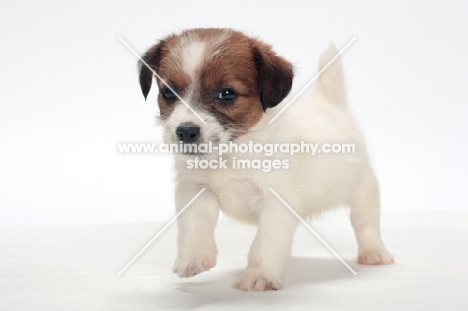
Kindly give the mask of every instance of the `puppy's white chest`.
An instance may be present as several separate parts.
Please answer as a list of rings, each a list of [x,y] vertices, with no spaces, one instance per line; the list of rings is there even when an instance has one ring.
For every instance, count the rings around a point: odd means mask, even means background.
[[[257,221],[258,212],[261,208],[264,195],[263,190],[254,179],[239,174],[238,176],[232,176],[228,178],[219,179],[215,180],[219,202],[221,210],[230,216],[240,221],[255,224]]]

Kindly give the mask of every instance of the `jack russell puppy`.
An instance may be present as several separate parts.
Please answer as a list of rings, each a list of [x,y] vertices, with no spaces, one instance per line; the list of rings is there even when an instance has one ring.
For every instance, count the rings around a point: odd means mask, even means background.
[[[386,249],[381,239],[380,222],[379,186],[370,164],[362,134],[346,104],[345,84],[340,59],[336,59],[320,76],[313,92],[298,98],[273,123],[268,124],[286,103],[285,99],[292,87],[293,65],[275,53],[269,45],[231,29],[191,29],[164,38],[146,52],[139,64],[139,82],[145,99],[153,84],[153,71],[160,77],[156,81],[159,92],[158,99],[164,142],[170,144],[204,144],[211,143],[215,146],[231,143],[242,144],[253,143],[270,144],[310,142],[321,144],[351,143],[356,147],[353,153],[318,153],[313,156],[307,153],[290,154],[282,153],[269,157],[261,153],[241,153],[237,150],[223,154],[220,159],[228,163],[226,167],[214,169],[195,169],[187,165],[189,159],[213,159],[218,153],[183,152],[175,154],[176,185],[175,205],[178,212],[204,188],[204,192],[178,217],[178,252],[173,271],[181,277],[190,277],[213,268],[216,264],[217,250],[214,233],[220,210],[238,220],[259,226],[249,252],[247,268],[234,285],[238,289],[248,291],[276,290],[281,288],[283,275],[290,253],[294,233],[299,220],[269,189],[273,189],[301,218],[311,218],[327,210],[343,205],[350,206],[350,217],[358,245],[357,263],[371,265],[394,263],[393,256]],[[274,157],[287,164],[268,171],[247,167],[235,168],[231,165],[240,156],[245,160],[263,160]],[[339,51],[332,45],[320,56],[319,69],[323,68]]]

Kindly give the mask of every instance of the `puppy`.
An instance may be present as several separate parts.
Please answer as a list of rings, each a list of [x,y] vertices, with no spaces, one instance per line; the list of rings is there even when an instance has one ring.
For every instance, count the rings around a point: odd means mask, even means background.
[[[249,253],[247,268],[234,285],[238,289],[259,291],[280,289],[298,219],[291,212],[268,188],[274,189],[302,218],[312,217],[326,210],[343,205],[350,206],[350,216],[358,244],[357,261],[361,264],[393,264],[394,258],[386,249],[380,237],[379,187],[368,158],[363,138],[346,104],[345,84],[340,59],[336,59],[320,76],[314,91],[297,99],[272,124],[268,124],[279,111],[292,86],[293,70],[291,63],[275,53],[269,45],[231,29],[191,29],[167,37],[149,49],[142,58],[146,64],[140,63],[139,79],[143,95],[147,97],[153,82],[153,71],[146,67],[147,63],[167,84],[158,78],[156,82],[159,89],[158,102],[165,143],[204,144],[210,142],[216,145],[230,143],[289,143],[312,142],[319,144],[336,143],[352,143],[355,147],[355,153],[318,153],[314,156],[305,153],[275,155],[282,161],[287,161],[288,166],[270,171],[248,168],[239,169],[231,166],[239,155],[246,159],[267,159],[266,155],[257,153],[241,154],[237,151],[221,155],[223,160],[228,162],[227,168],[209,169],[189,169],[186,161],[195,157],[209,159],[218,156],[213,153],[175,153],[176,187],[175,204],[178,212],[203,189],[207,189],[178,217],[178,254],[173,270],[181,277],[190,277],[213,268],[216,264],[217,249],[214,232],[220,210],[238,220],[259,226]],[[320,70],[338,53],[332,44],[322,55],[319,61]]]

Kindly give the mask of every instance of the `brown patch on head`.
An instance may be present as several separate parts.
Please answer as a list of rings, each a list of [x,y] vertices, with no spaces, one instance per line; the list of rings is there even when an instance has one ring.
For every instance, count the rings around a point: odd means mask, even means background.
[[[151,88],[153,75],[153,71],[157,73],[176,93],[182,96],[192,81],[189,76],[185,73],[177,66],[181,61],[181,55],[175,52],[179,43],[179,36],[175,35],[170,35],[148,50],[142,59],[151,67],[152,71],[142,62],[139,63],[140,71],[140,84],[143,94],[146,98]],[[160,110],[160,119],[167,119],[174,108],[177,98],[168,99],[164,97],[164,89],[168,86],[158,78],[157,82],[159,89],[158,102]]]
[[[252,51],[253,40],[238,32],[230,31],[223,32],[222,40],[215,41],[219,35],[218,31],[214,30],[215,32],[212,41],[220,43],[208,45],[206,53],[207,57],[205,63],[200,69],[198,77],[199,85],[198,99],[208,111],[215,115],[222,124],[228,129],[233,131],[233,138],[241,135],[258,122],[263,114],[262,106],[259,100],[259,76],[256,68]],[[226,89],[233,90],[236,94],[234,99],[230,101],[226,101],[219,98],[219,94]]]
[[[266,109],[273,107],[281,102],[291,89],[293,73],[291,64],[273,52],[270,46],[236,31],[228,29],[190,29],[178,35],[171,35],[150,49],[143,58],[180,96],[190,96],[189,102],[192,107],[208,112],[216,117],[223,126],[234,133],[233,138],[240,136],[257,123]],[[192,42],[202,42],[205,48],[199,64],[190,75],[184,71],[184,49]],[[158,100],[162,119],[168,118],[174,108],[177,98],[169,100],[165,98],[162,91],[166,87],[162,82],[158,81],[160,92]],[[143,93],[146,97],[151,86],[152,73],[144,65],[140,67],[140,82]],[[236,94],[233,100],[221,100],[218,95],[225,89],[233,90]]]

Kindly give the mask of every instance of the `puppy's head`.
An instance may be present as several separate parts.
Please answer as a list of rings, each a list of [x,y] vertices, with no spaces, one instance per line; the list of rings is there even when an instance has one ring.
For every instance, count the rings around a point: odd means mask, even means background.
[[[170,35],[148,50],[143,57],[145,64],[140,61],[140,83],[143,94],[146,98],[151,88],[153,80],[153,71],[162,79],[156,79],[159,90],[158,101],[160,112],[160,118],[164,127],[164,139],[166,143],[206,143],[210,141],[217,143],[225,143],[247,133],[260,119],[266,109],[276,106],[284,99],[291,89],[293,76],[292,64],[274,53],[269,45],[230,29],[192,29],[183,32],[179,35]]]

